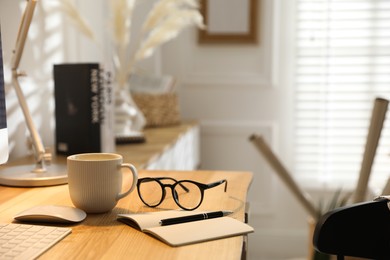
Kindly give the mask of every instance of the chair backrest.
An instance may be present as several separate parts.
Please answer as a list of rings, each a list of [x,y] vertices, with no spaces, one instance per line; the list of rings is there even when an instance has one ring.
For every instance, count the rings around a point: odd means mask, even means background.
[[[390,219],[389,200],[384,198],[373,201],[360,203],[347,206],[336,209],[327,213],[318,220],[313,237],[313,245],[315,249],[323,253],[341,256],[347,256],[362,257],[372,259],[390,259]]]

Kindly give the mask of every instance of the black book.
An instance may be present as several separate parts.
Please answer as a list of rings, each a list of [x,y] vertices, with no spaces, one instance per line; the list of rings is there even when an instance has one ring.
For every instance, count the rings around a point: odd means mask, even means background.
[[[109,86],[106,82],[104,75],[98,63],[77,63],[75,64],[62,64],[54,65],[55,104],[56,138],[56,148],[57,154],[66,155],[89,152],[112,152],[114,147],[114,140],[110,125],[111,118],[110,113],[110,103],[112,103]]]

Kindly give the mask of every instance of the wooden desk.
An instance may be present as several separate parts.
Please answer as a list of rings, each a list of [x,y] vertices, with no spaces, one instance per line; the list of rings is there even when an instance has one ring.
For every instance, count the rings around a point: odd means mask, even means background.
[[[173,200],[167,198],[159,209],[148,208],[142,204],[136,191],[120,201],[115,209],[108,213],[102,214],[91,214],[80,224],[72,226],[72,233],[44,254],[40,259],[176,259],[240,259],[242,252],[244,237],[240,236],[201,243],[179,247],[171,247],[154,238],[117,221],[115,216],[119,213],[126,213],[143,212],[177,208]],[[247,172],[201,171],[150,171],[142,170],[139,177],[154,176],[168,176],[178,179],[190,179],[205,183],[208,183],[222,179],[227,179],[228,183],[227,193],[223,192],[223,185],[205,191],[204,201],[198,210],[232,210],[236,212],[231,216],[242,221],[244,220],[246,197],[248,189],[252,180],[252,174]],[[0,186],[0,222],[8,223],[13,221],[13,216],[21,211],[36,205],[44,205],[51,204],[72,206],[67,185],[49,187],[35,188],[16,188]],[[130,174],[126,174],[124,180],[129,182]]]

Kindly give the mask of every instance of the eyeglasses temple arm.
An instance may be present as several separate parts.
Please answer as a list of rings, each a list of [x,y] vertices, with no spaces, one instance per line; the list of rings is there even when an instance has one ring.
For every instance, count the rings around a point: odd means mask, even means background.
[[[223,183],[225,183],[224,191],[226,192],[227,190],[227,180],[223,179],[225,180],[222,180],[208,184],[207,183],[207,188],[212,188],[222,184]]]

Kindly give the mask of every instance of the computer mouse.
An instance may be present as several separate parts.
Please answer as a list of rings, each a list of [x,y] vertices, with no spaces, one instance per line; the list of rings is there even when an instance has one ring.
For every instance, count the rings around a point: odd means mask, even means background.
[[[87,214],[82,210],[72,207],[68,206],[50,205],[39,205],[21,212],[14,217],[15,220],[25,222],[33,222],[38,223],[36,222],[49,223],[58,223],[69,224],[81,222],[85,219]]]

